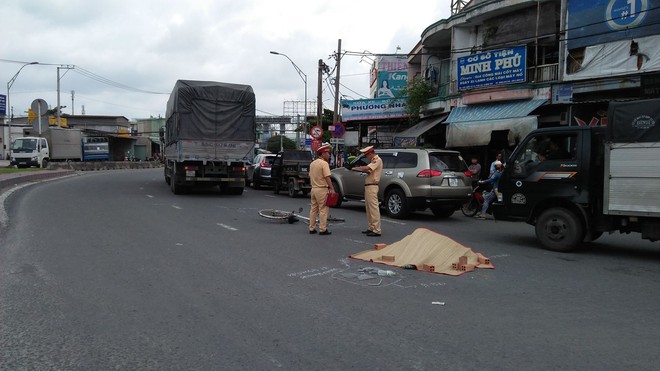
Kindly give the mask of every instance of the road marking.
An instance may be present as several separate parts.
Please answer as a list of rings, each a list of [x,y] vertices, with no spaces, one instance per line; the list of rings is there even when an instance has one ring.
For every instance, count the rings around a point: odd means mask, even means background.
[[[147,195],[149,194],[145,195],[149,198],[154,198],[154,196],[152,195]]]
[[[383,218],[380,220],[387,222],[400,225],[407,225],[407,223],[393,220],[385,218]]]
[[[237,231],[238,229],[225,224],[219,223],[215,223],[219,226],[232,231]]]
[[[172,208],[173,206],[173,208],[181,210],[183,208],[175,205],[171,205]]]

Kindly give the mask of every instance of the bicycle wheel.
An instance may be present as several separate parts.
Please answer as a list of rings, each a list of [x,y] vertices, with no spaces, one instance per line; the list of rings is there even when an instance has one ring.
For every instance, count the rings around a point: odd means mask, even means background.
[[[291,215],[292,217],[292,212],[282,211],[283,210],[269,209],[258,210],[258,214],[262,217],[269,219],[278,220],[287,220]]]
[[[461,208],[462,213],[466,216],[471,217],[472,217],[477,214],[478,210],[478,205],[477,201],[473,198],[470,198],[470,200],[463,204]]]

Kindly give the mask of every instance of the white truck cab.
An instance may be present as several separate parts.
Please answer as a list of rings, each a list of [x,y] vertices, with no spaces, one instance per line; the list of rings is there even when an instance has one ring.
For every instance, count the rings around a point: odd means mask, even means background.
[[[10,165],[15,165],[19,168],[35,166],[41,168],[46,168],[50,159],[50,151],[48,142],[45,138],[35,137],[22,137],[14,140],[11,147]]]

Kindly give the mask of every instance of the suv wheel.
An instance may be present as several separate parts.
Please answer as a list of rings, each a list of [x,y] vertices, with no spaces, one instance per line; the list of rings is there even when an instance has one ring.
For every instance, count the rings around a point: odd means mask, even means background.
[[[402,219],[406,217],[409,213],[408,205],[407,200],[404,193],[401,189],[393,189],[388,192],[385,198],[385,206],[387,215],[393,218],[398,219]]]

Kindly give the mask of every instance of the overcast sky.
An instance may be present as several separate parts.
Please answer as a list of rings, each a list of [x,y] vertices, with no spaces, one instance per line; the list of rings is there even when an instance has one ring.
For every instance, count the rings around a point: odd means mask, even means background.
[[[434,22],[450,17],[450,0],[420,0],[410,1],[378,0],[281,0],[189,0],[185,1],[151,0],[1,0],[0,5],[3,39],[0,45],[0,92],[5,95],[7,84],[25,62],[40,62],[23,68],[8,93],[15,116],[24,116],[34,98],[42,98],[52,107],[57,106],[57,67],[61,65],[76,66],[73,70],[60,69],[60,100],[64,113],[82,114],[83,105],[85,114],[125,116],[130,119],[164,116],[166,103],[175,81],[179,79],[219,81],[251,85],[256,93],[258,115],[282,115],[284,101],[303,101],[305,84],[286,57],[269,54],[271,50],[286,54],[307,76],[308,101],[317,96],[317,66],[319,58],[333,68],[336,60],[329,58],[337,49],[338,38],[342,40],[342,52],[396,53],[407,54],[420,39],[421,32]],[[369,93],[368,81],[370,62],[358,56],[345,55],[341,61],[340,93],[352,99],[366,98]],[[333,108],[333,93],[324,83],[324,108]]]

